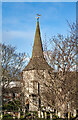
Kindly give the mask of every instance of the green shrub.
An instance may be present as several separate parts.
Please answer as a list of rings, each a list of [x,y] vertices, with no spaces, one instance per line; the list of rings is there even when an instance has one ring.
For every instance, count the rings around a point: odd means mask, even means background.
[[[7,120],[5,119],[9,120],[13,120],[13,118],[11,114],[6,114],[4,115],[3,116],[3,120]]]

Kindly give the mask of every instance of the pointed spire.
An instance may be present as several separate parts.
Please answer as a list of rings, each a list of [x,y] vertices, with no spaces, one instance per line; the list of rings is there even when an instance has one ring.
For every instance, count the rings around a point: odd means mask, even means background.
[[[43,48],[42,45],[40,32],[39,23],[39,16],[40,16],[38,13],[37,17],[38,15],[37,20],[37,25],[35,35],[34,43],[33,47],[32,56],[28,64],[24,69],[23,71],[32,70],[46,70],[44,69],[50,70],[51,68],[48,64],[44,58],[43,52]]]
[[[33,48],[32,55],[32,57],[43,57],[43,51],[41,39],[40,31],[39,24],[39,20],[37,20],[37,24],[35,36]]]

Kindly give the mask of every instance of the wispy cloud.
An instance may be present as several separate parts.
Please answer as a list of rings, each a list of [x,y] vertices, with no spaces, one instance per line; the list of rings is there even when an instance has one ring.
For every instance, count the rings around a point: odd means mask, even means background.
[[[26,31],[18,31],[14,30],[16,31],[10,30],[12,31],[3,31],[2,34],[2,41],[3,43],[12,45],[16,47],[17,49],[18,47],[18,52],[24,52],[28,53],[31,52],[33,44],[32,40],[33,42],[34,40],[34,36],[33,38],[34,34],[34,33],[31,29],[31,32],[29,31],[24,32]]]
[[[28,40],[32,38],[33,38],[33,31],[29,32],[31,31],[24,32],[26,31],[3,31],[2,35],[3,37],[3,41],[6,41],[6,39],[9,40],[17,39],[21,39],[24,40],[24,39]]]

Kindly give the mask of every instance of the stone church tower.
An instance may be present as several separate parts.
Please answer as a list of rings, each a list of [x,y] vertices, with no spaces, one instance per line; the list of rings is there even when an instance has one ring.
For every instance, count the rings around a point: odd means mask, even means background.
[[[29,111],[38,111],[41,107],[41,105],[44,105],[43,98],[44,100],[44,95],[42,95],[43,91],[45,91],[44,85],[45,81],[46,83],[45,78],[47,79],[51,79],[50,78],[48,74],[48,72],[51,68],[52,69],[48,64],[45,59],[43,53],[43,49],[41,39],[39,24],[39,20],[37,20],[37,25],[35,35],[34,43],[33,47],[32,56],[28,64],[23,71],[23,79],[25,83],[24,90],[25,102],[25,104],[28,99],[29,107]]]

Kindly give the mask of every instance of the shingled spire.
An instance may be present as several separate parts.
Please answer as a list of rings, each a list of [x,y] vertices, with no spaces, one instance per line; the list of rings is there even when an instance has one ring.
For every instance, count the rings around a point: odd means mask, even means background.
[[[41,39],[40,33],[39,22],[37,19],[37,24],[35,36],[33,49],[32,53],[32,57],[43,57],[43,51]]]
[[[28,64],[25,68],[24,71],[31,70],[42,70],[47,69],[48,70],[52,68],[48,65],[48,64],[44,58],[43,52],[43,48],[42,45],[40,32],[39,23],[39,16],[37,19],[37,25],[35,35],[34,43],[33,47],[32,56]]]

